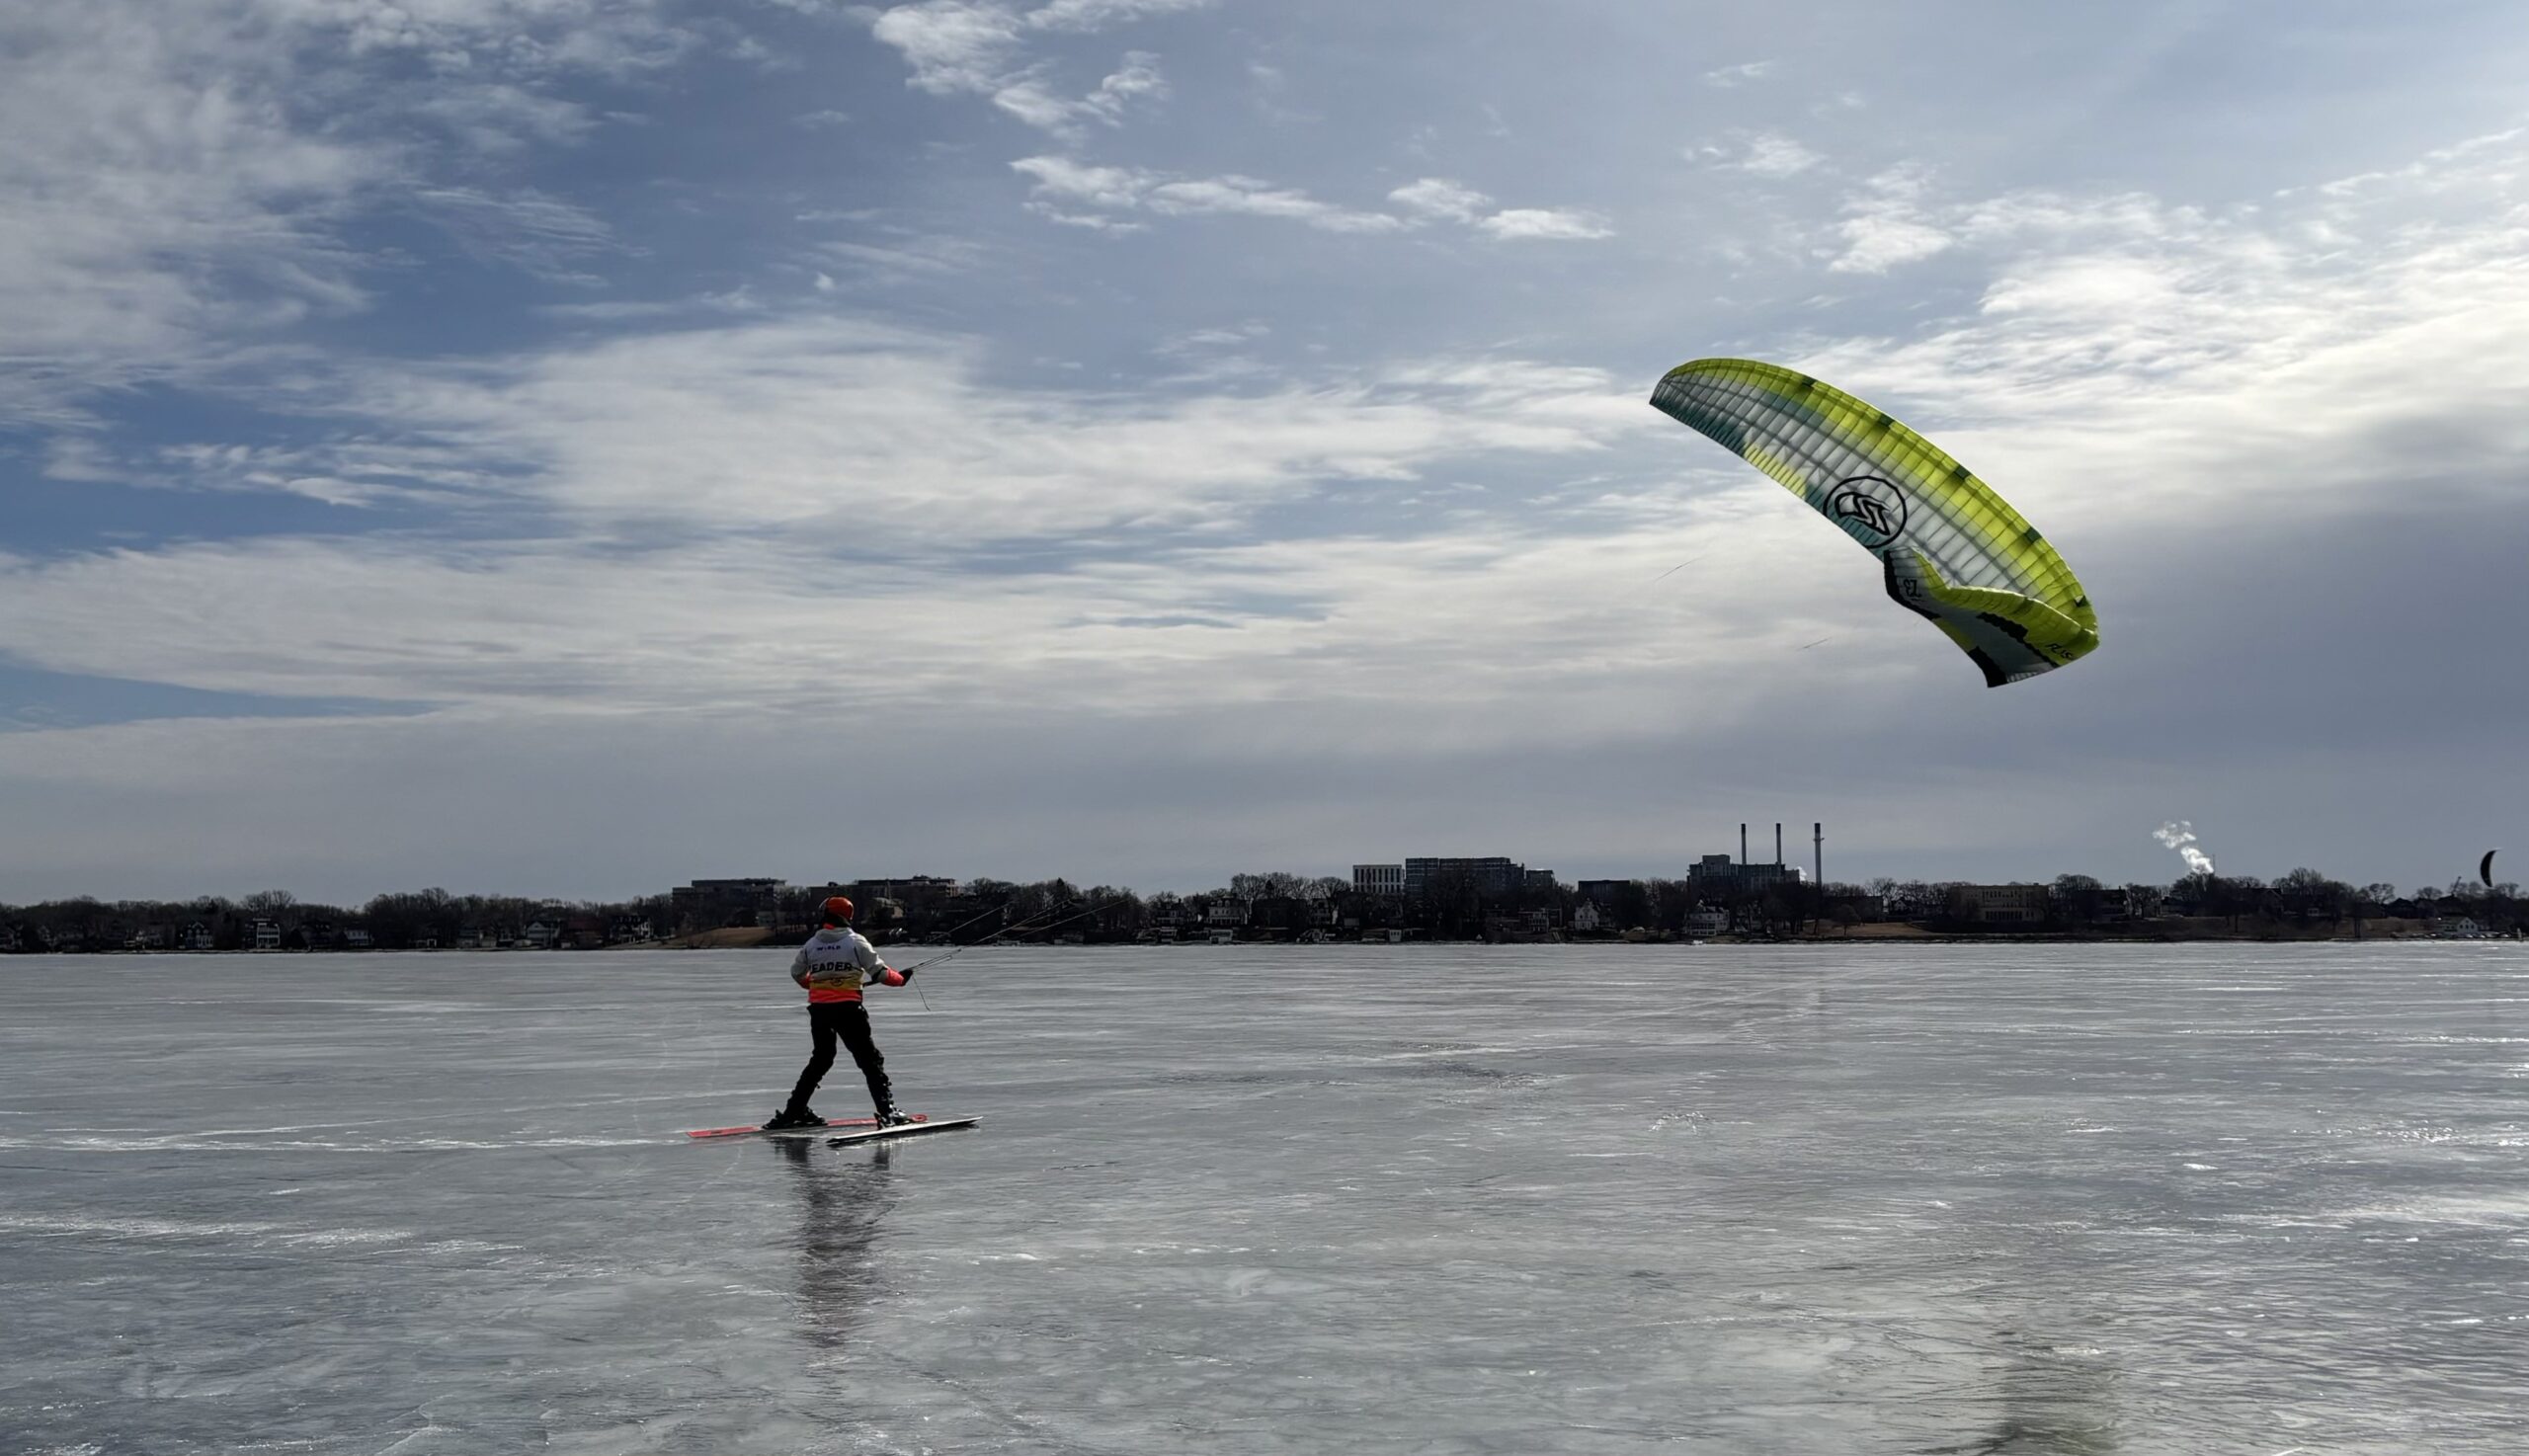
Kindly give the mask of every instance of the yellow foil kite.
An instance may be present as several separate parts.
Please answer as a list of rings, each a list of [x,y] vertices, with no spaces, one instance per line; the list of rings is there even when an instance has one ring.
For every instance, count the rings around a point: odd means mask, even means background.
[[[2080,658],[2098,646],[2097,621],[2085,591],[2051,544],[1996,492],[1952,457],[1881,410],[1795,370],[1752,361],[1714,358],[1680,365],[1664,376],[1650,403],[1754,463],[1880,558],[1891,600],[1931,620],[1977,663],[1991,688],[2031,678]]]

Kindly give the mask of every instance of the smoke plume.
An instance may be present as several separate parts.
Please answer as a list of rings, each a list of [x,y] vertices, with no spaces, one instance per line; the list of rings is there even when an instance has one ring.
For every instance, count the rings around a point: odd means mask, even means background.
[[[2153,834],[2163,846],[2178,852],[2186,862],[2191,873],[2210,875],[2215,872],[2215,862],[2211,855],[2197,847],[2197,839],[2188,820],[2166,822]]]

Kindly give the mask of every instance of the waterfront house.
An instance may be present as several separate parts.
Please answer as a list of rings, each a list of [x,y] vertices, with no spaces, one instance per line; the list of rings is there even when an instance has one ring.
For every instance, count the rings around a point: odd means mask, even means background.
[[[2041,884],[2015,884],[2001,885],[1964,884],[1956,888],[1955,908],[1963,919],[1982,924],[2014,925],[2040,925],[2048,919],[2050,903],[2048,886]]]
[[[1257,899],[1247,907],[1246,923],[1278,938],[1294,937],[1312,924],[1312,908],[1309,902],[1290,896],[1267,896]]]

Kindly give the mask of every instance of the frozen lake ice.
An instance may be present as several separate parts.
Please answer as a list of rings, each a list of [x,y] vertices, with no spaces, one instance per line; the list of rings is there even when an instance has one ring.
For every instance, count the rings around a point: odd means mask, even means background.
[[[5,958],[0,987],[0,1450],[68,1452],[306,1451],[1921,1453],[2515,1453],[2529,1449],[2529,949],[2513,944],[1229,948],[975,951],[874,1001],[878,1036],[908,1106],[985,1125],[881,1149],[684,1139],[681,1129],[759,1120],[775,1108],[808,1047],[784,953]],[[830,1118],[867,1111],[847,1058],[817,1101]]]

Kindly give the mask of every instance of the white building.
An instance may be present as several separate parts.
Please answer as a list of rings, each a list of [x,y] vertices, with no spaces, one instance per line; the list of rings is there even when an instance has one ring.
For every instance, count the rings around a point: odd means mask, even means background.
[[[1352,869],[1352,888],[1357,893],[1393,898],[1402,898],[1404,891],[1404,865],[1398,864],[1353,864]]]

